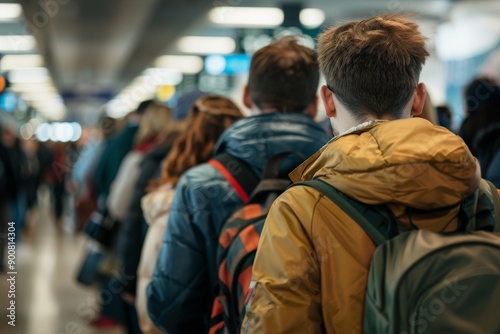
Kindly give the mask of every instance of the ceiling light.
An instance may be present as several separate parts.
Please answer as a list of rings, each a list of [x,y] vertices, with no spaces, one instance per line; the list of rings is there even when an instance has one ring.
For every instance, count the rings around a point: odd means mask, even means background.
[[[157,86],[164,85],[177,85],[181,83],[183,79],[183,74],[178,69],[172,68],[150,68],[144,71],[144,76],[152,82],[156,82]]]
[[[169,55],[165,56],[158,57],[154,64],[157,68],[173,68],[177,69],[183,73],[190,74],[196,74],[200,72],[203,68],[203,59],[198,56],[176,56]]]
[[[32,102],[39,101],[45,101],[49,100],[54,101],[56,100],[62,103],[62,99],[57,93],[45,92],[23,92],[25,93],[21,93],[21,96],[24,100]]]
[[[27,35],[0,35],[0,52],[17,52],[34,51],[36,47],[36,42],[33,36]]]
[[[8,76],[10,83],[47,83],[51,82],[49,74],[47,68],[41,67],[36,67],[34,68],[17,69],[10,71]]]
[[[58,92],[57,88],[50,82],[45,82],[41,83],[15,83],[11,84],[10,89],[15,92],[20,94],[25,93],[52,93],[57,94]]]
[[[38,55],[6,55],[1,59],[0,68],[2,71],[18,69],[26,68],[41,67],[43,66],[43,60],[42,56]]]
[[[230,25],[234,27],[246,27],[250,26],[255,27],[255,26],[262,27],[273,27],[280,26],[284,20],[284,14],[282,10],[278,8],[268,7],[228,7],[222,6],[212,9],[209,13],[209,17],[210,21],[216,24],[226,25]]]
[[[194,36],[188,36],[181,38],[178,42],[178,46],[179,50],[186,53],[203,54],[229,54],[235,51],[236,44],[233,38],[227,37],[216,37]]]
[[[300,21],[303,26],[309,28],[316,28],[322,25],[325,20],[325,14],[323,10],[314,8],[307,8],[301,10],[299,16]]]
[[[20,4],[8,3],[2,3],[4,4],[0,4],[0,21],[11,21],[17,19],[21,16],[22,12],[22,8]]]

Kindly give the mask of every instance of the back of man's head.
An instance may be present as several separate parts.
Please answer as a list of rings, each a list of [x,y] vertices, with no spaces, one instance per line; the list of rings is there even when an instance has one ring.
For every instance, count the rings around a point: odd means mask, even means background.
[[[288,37],[274,42],[269,45],[258,50],[252,57],[248,82],[248,87],[252,102],[261,110],[268,110],[302,112],[315,100],[319,79],[319,70],[314,51],[297,43],[295,39]]]
[[[425,38],[418,30],[418,25],[406,18],[398,15],[383,15],[356,22],[350,22],[330,29],[319,36],[318,57],[320,68],[325,77],[328,87],[334,93],[336,97],[352,114],[357,119],[363,120],[366,116],[400,118],[402,112],[412,96],[418,83],[421,70],[426,58],[429,54],[425,46]]]

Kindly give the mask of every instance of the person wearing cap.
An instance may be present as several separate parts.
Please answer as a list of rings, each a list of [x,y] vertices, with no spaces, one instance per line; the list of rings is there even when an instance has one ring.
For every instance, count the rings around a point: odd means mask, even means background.
[[[216,253],[220,231],[224,223],[234,211],[243,205],[243,200],[222,174],[213,165],[204,163],[188,170],[179,180],[171,207],[168,223],[152,279],[147,289],[149,316],[162,331],[170,333],[207,333],[209,326],[208,321],[217,285]],[[243,91],[243,103],[251,112],[252,116],[237,121],[223,134],[215,146],[208,148],[216,155],[226,153],[244,162],[257,175],[261,178],[264,165],[272,157],[283,152],[296,152],[307,158],[327,142],[329,138],[323,129],[314,122],[318,100],[316,94],[319,81],[319,70],[313,50],[300,45],[292,38],[286,38],[275,42],[257,51],[252,57],[248,82]]]

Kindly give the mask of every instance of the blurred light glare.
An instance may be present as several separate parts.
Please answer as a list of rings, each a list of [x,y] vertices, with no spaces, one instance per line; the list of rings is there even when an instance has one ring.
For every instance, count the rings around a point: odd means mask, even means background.
[[[72,125],[68,123],[64,122],[65,123],[55,123],[53,124],[55,141],[64,142],[68,142],[72,139],[74,135],[74,131]]]
[[[0,63],[2,71],[18,69],[43,67],[43,60],[42,56],[38,55],[7,55],[2,58]]]
[[[325,14],[323,10],[315,8],[305,8],[300,11],[299,18],[300,21],[303,26],[309,28],[316,28],[320,26],[324,23],[325,19]]]
[[[25,93],[47,93],[56,94],[59,92],[58,91],[54,85],[50,82],[43,82],[41,83],[17,83],[11,84],[10,89],[15,92],[20,94]]]
[[[227,37],[218,37],[196,36],[188,36],[180,39],[177,44],[179,50],[185,53],[202,54],[229,54],[235,51],[236,44],[233,38]]]
[[[20,128],[20,133],[21,137],[25,140],[27,140],[31,139],[34,134],[34,130],[32,125],[29,123],[24,123]]]
[[[171,85],[175,86],[181,83],[183,79],[183,73],[177,69],[173,68],[148,68],[144,73],[144,75],[158,86],[163,85]]]
[[[208,74],[213,75],[219,75],[223,73],[226,66],[226,61],[224,57],[219,55],[211,55],[213,56],[208,56],[205,61],[205,70]]]
[[[10,71],[8,77],[10,82],[15,84],[16,83],[36,83],[43,84],[52,83],[49,74],[48,69],[44,67],[34,67],[32,68],[28,68],[18,69]]]
[[[278,8],[268,7],[231,7],[222,6],[212,9],[209,13],[209,20],[215,24],[228,25],[235,27],[273,27],[280,26],[284,20],[284,14],[282,10]]]
[[[106,107],[106,113],[109,117],[116,118],[121,118],[128,114],[133,108],[125,101],[123,97],[117,97],[109,102]]]
[[[46,123],[41,123],[37,128],[35,133],[36,139],[42,142],[45,142],[49,140],[52,134],[52,127],[50,124]]]
[[[0,4],[0,21],[11,21],[20,18],[20,17],[22,13],[22,8],[20,4],[8,3],[4,3]]]
[[[36,46],[36,42],[34,37],[29,35],[2,35],[0,38],[0,52],[16,52],[35,51]]]
[[[81,138],[83,130],[80,124],[76,122],[72,122],[71,125],[71,126],[73,130],[73,135],[71,139],[70,140],[74,142],[78,141]]]
[[[156,68],[174,68],[182,72],[188,74],[196,74],[200,72],[203,68],[203,59],[198,56],[181,56],[166,55],[157,58],[154,64]]]

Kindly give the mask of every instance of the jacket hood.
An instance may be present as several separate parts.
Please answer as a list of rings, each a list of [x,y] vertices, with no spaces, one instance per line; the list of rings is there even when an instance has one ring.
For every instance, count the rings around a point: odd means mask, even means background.
[[[418,118],[390,121],[380,121],[335,138],[329,143],[290,174],[292,181],[307,180],[320,177],[345,194],[361,202],[372,205],[386,204],[398,218],[405,216],[407,207],[419,210],[432,210],[457,205],[456,210],[443,210],[438,218],[448,215],[448,224],[458,212],[458,204],[479,186],[480,173],[477,161],[472,155],[462,139],[444,128],[433,125],[426,120]],[[425,215],[424,221],[429,221],[429,215]]]
[[[246,162],[254,171],[257,175],[261,175],[263,167],[268,159],[280,153],[287,152],[294,152],[298,154],[302,157],[301,162],[312,155],[330,139],[324,130],[307,115],[300,113],[289,113],[273,113],[247,117],[239,120],[223,133],[216,146],[214,156],[223,152],[228,153]],[[289,171],[297,166],[296,159],[292,159],[289,164],[295,164],[289,167]]]
[[[175,195],[175,189],[169,184],[165,184],[156,190],[143,196],[141,202],[141,207],[143,211],[144,217],[146,222],[151,226],[157,223],[159,219],[165,215],[169,214],[174,195]]]

